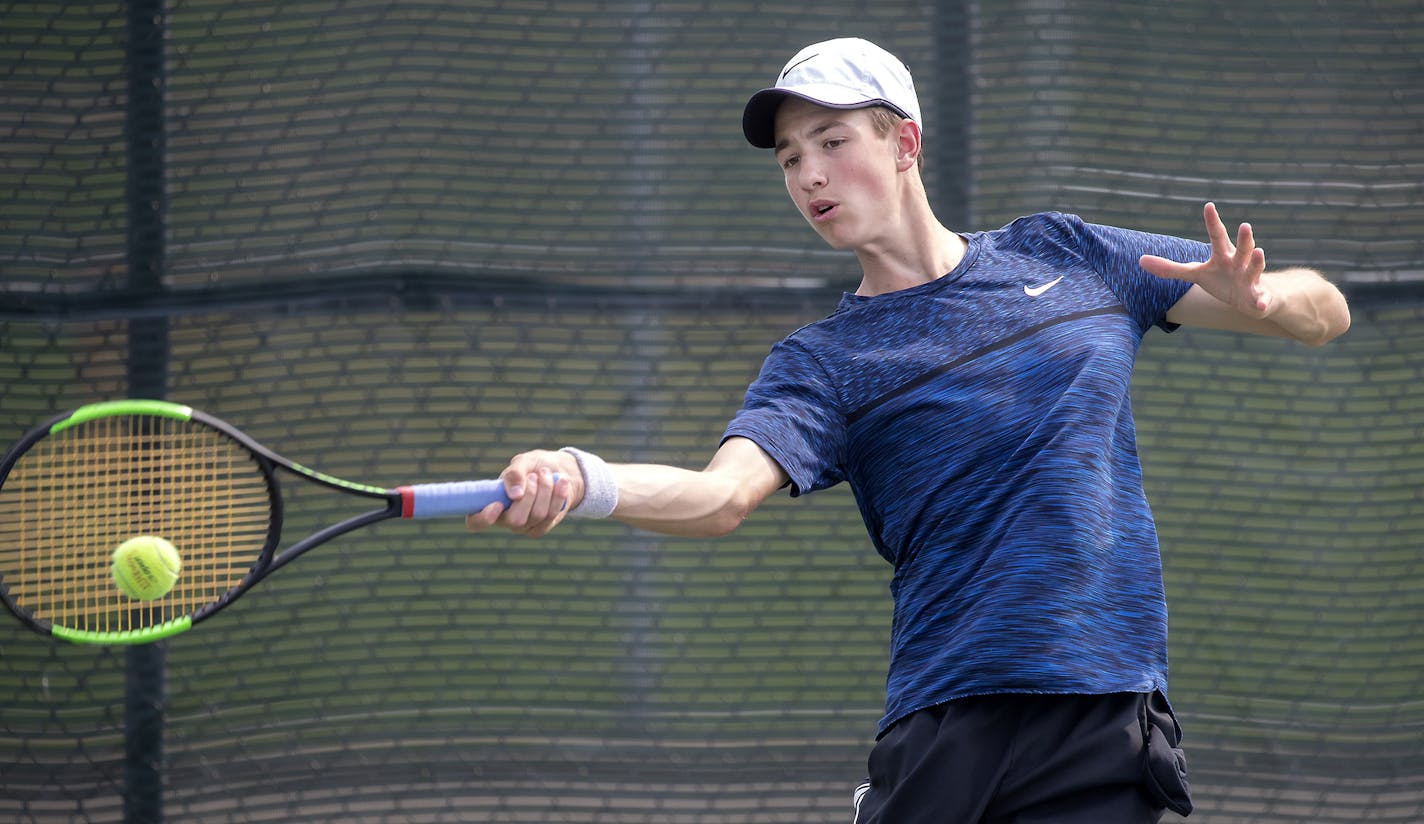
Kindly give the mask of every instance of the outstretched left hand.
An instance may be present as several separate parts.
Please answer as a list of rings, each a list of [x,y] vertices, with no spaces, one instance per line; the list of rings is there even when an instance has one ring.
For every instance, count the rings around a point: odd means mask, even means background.
[[[1233,244],[1213,202],[1204,205],[1203,215],[1211,245],[1211,255],[1207,261],[1198,263],[1180,263],[1154,255],[1143,255],[1138,263],[1144,270],[1159,277],[1183,280],[1197,284],[1210,295],[1246,317],[1263,318],[1272,313],[1274,297],[1262,284],[1262,275],[1265,269],[1265,252],[1255,245],[1252,229],[1249,223],[1241,223]]]

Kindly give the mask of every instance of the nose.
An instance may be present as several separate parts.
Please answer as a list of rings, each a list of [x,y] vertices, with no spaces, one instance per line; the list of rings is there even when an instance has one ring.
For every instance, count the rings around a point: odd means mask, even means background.
[[[806,191],[814,191],[824,186],[828,182],[822,164],[803,161],[800,167],[800,185]]]

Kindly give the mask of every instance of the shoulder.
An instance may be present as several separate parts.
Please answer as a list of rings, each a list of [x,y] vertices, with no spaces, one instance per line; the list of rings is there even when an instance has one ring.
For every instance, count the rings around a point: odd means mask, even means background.
[[[982,240],[997,251],[1015,253],[1056,262],[1081,256],[1081,250],[1092,242],[1089,225],[1076,215],[1053,211],[1046,211],[1020,217],[999,229],[981,233]]]
[[[1199,260],[1203,251],[1210,248],[1200,242],[1132,229],[1088,222],[1076,215],[1058,212],[1043,212],[1019,218],[996,232],[998,245],[1054,263],[1082,262],[1099,271],[1126,267],[1136,274],[1138,261],[1142,254],[1153,254],[1178,260]]]
[[[834,338],[828,333],[826,319],[802,327],[772,345],[764,360],[752,389],[757,392],[784,391],[800,392],[812,387],[832,385],[831,372],[826,366],[825,359],[827,352],[834,349]]]
[[[773,351],[786,355],[814,360],[842,349],[857,347],[874,338],[876,326],[884,322],[884,318],[899,311],[899,301],[861,298],[847,292],[829,315],[806,324],[787,335],[773,347]]]
[[[998,229],[982,233],[999,247],[1010,246],[1034,246],[1045,241],[1062,243],[1081,237],[1086,231],[1088,225],[1077,215],[1053,211],[1044,211],[1020,217]]]
[[[1055,211],[1045,211],[1019,217],[998,230],[996,234],[1012,237],[1028,236],[1046,234],[1077,234],[1082,232],[1086,224],[1079,216]]]

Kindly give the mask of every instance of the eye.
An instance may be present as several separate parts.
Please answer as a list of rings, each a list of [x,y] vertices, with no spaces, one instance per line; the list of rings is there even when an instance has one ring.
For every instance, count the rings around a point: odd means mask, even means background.
[[[833,138],[828,140],[823,144],[826,149],[835,149],[846,142],[846,138]]]
[[[791,155],[782,159],[781,164],[783,169],[788,170],[794,167],[799,161],[799,156]]]

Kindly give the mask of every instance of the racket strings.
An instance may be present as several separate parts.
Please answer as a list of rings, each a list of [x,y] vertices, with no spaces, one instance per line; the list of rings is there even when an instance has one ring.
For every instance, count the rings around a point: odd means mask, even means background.
[[[127,415],[93,419],[42,439],[17,461],[0,492],[0,571],[15,603],[38,619],[69,628],[97,632],[117,632],[151,627],[192,613],[235,587],[259,558],[272,522],[268,481],[248,451],[222,433],[199,424],[161,417]],[[119,592],[111,574],[111,553],[123,540],[142,535],[162,537],[178,548],[183,566],[173,590],[152,601],[136,601]]]

